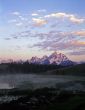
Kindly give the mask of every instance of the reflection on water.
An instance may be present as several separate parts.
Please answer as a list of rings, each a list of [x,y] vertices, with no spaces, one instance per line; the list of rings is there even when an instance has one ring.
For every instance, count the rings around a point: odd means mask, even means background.
[[[84,81],[85,81],[85,77],[69,76],[64,76],[60,75],[62,76],[57,75],[59,76],[55,75],[43,75],[27,74],[16,74],[10,75],[12,74],[9,74],[5,75],[0,75],[0,89],[10,89],[14,88],[25,89],[32,88],[47,87],[52,87],[56,85],[62,84],[64,88],[65,85],[72,87],[73,87],[74,82],[78,82],[76,84],[75,84],[77,88],[80,87],[78,88],[83,88],[85,87],[85,83],[81,84],[83,83],[79,83],[79,82]],[[72,83],[69,83],[70,82]]]

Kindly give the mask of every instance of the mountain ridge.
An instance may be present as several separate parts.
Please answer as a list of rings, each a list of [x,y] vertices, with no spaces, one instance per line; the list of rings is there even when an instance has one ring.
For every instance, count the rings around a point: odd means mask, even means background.
[[[38,58],[37,56],[33,57],[29,60],[30,63],[37,64],[50,64],[61,65],[65,66],[69,65],[73,65],[75,63],[73,61],[69,60],[69,58],[65,55],[61,53],[53,52],[52,54],[48,56],[46,55],[42,56],[44,57]]]

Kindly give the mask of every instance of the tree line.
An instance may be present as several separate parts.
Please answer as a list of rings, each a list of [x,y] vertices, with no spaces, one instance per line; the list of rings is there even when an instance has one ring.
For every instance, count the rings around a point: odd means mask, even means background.
[[[30,64],[29,62],[19,63],[14,62],[12,63],[7,63],[1,64],[3,68],[4,66],[5,68],[0,70],[0,72],[9,72],[13,73],[15,72],[22,73],[20,72],[25,73],[40,73],[51,70],[62,68],[63,66],[52,64],[53,65],[49,65],[35,64]]]

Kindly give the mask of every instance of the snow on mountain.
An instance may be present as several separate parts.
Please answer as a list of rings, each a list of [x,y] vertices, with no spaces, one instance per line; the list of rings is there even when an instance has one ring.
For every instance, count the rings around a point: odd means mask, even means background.
[[[53,53],[49,56],[46,56],[46,55],[41,58],[35,57],[33,57],[30,59],[30,63],[41,64],[50,64],[63,65],[67,66],[68,65],[72,65],[74,63],[68,59],[64,54],[55,52]]]
[[[40,64],[49,64],[48,56],[44,55],[40,60]]]
[[[49,58],[50,64],[51,64],[55,63],[59,65],[61,62],[69,60],[64,54],[60,53],[59,54],[56,52],[55,52],[49,56]]]

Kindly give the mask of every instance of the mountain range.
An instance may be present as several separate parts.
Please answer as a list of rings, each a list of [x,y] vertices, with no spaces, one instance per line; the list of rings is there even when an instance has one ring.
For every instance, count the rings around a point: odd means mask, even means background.
[[[65,66],[69,65],[73,65],[75,63],[73,61],[69,60],[69,58],[65,55],[61,53],[53,52],[55,53],[53,53],[50,55],[49,56],[45,55],[41,58],[36,57],[38,56],[32,57],[29,61],[29,63],[38,64],[50,64],[61,65]]]

